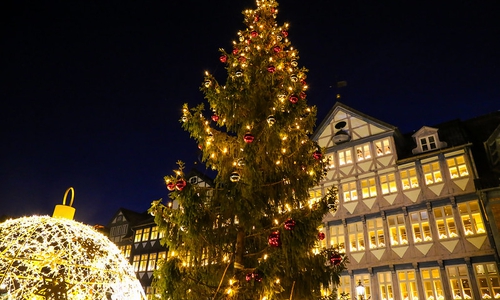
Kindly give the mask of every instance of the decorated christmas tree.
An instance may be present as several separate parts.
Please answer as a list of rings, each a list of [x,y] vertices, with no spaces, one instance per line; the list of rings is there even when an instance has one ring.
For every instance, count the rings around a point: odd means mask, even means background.
[[[301,299],[334,299],[332,289],[339,280],[339,273],[345,269],[345,257],[335,249],[320,247],[325,235],[318,229],[325,214],[336,209],[336,190],[331,188],[323,199],[310,198],[310,189],[320,183],[325,171],[326,163],[317,144],[310,139],[316,119],[316,108],[306,105],[306,69],[300,66],[298,51],[293,48],[288,37],[288,24],[278,25],[276,21],[278,3],[273,0],[258,0],[256,9],[243,11],[246,28],[240,31],[230,51],[221,49],[220,62],[225,65],[227,76],[224,83],[218,82],[214,76],[207,72],[201,88],[209,107],[201,104],[194,108],[184,106],[182,119],[183,127],[197,142],[202,152],[202,161],[217,174],[211,186],[186,183],[183,163],[179,161],[179,169],[165,178],[172,203],[164,204],[160,201],[154,201],[150,210],[164,236],[163,241],[169,248],[168,257],[154,274],[156,295],[162,299]]]

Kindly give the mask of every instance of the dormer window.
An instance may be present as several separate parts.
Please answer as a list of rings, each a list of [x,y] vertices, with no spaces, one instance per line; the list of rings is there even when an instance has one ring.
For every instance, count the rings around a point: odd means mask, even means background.
[[[424,126],[414,134],[412,136],[415,140],[416,145],[417,147],[412,150],[412,153],[415,154],[441,149],[447,147],[447,143],[439,140],[438,129],[430,127]]]
[[[421,146],[423,152],[436,149],[437,148],[436,143],[436,139],[434,135],[429,135],[431,136],[428,136],[420,138],[420,142]]]

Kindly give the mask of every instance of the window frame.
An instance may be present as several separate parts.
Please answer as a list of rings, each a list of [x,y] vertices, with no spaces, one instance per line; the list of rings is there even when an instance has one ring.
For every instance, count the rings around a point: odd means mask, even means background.
[[[472,299],[474,298],[471,281],[469,277],[467,265],[463,264],[461,265],[456,265],[446,266],[446,270],[448,278],[450,285],[450,291],[452,296],[454,300],[459,300]],[[461,296],[463,295],[467,295],[469,297]]]
[[[421,210],[419,211],[409,212],[409,217],[413,235],[413,240],[415,244],[422,243],[432,242],[432,230],[431,230],[429,214],[427,210]]]
[[[337,152],[339,160],[339,167],[345,166],[353,164],[354,161],[352,155],[352,149],[349,148],[349,149],[342,150]]]
[[[397,275],[400,293],[401,293],[401,299],[406,300],[419,300],[419,295],[416,277],[418,273],[414,270],[398,270]],[[407,294],[411,292],[411,296]]]
[[[370,144],[368,143],[366,144],[359,145],[355,147],[356,157],[356,161],[359,162],[360,162],[372,159]]]
[[[346,202],[356,201],[359,200],[358,194],[357,191],[357,181],[350,181],[352,182],[347,182],[342,184],[342,189],[343,201]],[[348,187],[347,192],[346,190],[346,186]]]
[[[404,214],[400,214],[392,215],[386,217],[389,231],[389,238],[391,246],[404,246],[408,245],[408,231],[406,227]],[[396,221],[391,225],[391,220]]]
[[[486,229],[480,206],[478,200],[471,200],[473,201],[462,202],[457,204],[460,216],[461,221],[465,235],[468,236],[481,235],[486,234]]]
[[[431,299],[444,300],[444,288],[442,283],[442,279],[441,272],[439,267],[431,267],[429,268],[424,268],[420,269],[421,278],[422,282],[422,286],[424,293],[424,299]]]
[[[493,300],[497,294],[500,296],[500,276],[497,268],[495,262],[485,262],[483,263],[479,263],[473,264],[474,275],[478,286],[480,295],[484,299],[485,292],[488,291],[488,294]],[[483,273],[479,273],[479,266],[485,271]],[[493,282],[497,283],[497,286],[492,286]]]
[[[469,177],[470,175],[465,157],[465,155],[457,155],[459,156],[450,157],[446,158],[446,162],[448,169],[450,177],[451,180]],[[462,160],[461,164],[458,160]],[[464,170],[465,168],[465,172],[463,172]]]
[[[374,177],[370,177],[368,178],[360,179],[361,190],[361,194],[363,198],[363,199],[367,199],[374,198],[377,196],[377,187],[376,178]]]
[[[454,238],[458,238],[459,234],[456,220],[455,219],[453,211],[453,207],[450,205],[445,205],[447,206],[435,207],[433,209],[433,214],[439,240]],[[439,216],[437,213],[435,212],[439,212]],[[452,222],[452,224],[449,223]]]
[[[424,136],[419,137],[419,145],[422,152],[432,151],[433,150],[438,149],[438,139],[435,133],[430,135]],[[430,140],[432,139],[433,141]]]
[[[384,138],[373,142],[374,146],[374,147],[376,150],[376,156],[379,157],[380,157],[392,154],[392,147],[391,142],[389,138]]]
[[[382,218],[378,217],[379,218],[370,219],[366,221],[367,225],[368,238],[369,248],[371,249],[375,249],[386,248],[386,241],[384,229],[384,222]],[[373,237],[373,242],[372,240]]]
[[[440,183],[443,181],[442,173],[441,168],[439,161],[434,161],[423,164],[422,165],[422,170],[424,175],[424,179],[425,183],[427,186]]]
[[[334,248],[335,250],[336,248],[339,253],[345,253],[346,249],[345,243],[344,226],[342,225],[332,225],[334,226],[329,226],[329,231],[330,247]]]
[[[349,244],[349,248],[350,252],[361,252],[365,251],[366,247],[366,245],[364,235],[364,229],[363,222],[359,221],[360,222],[356,222],[348,224],[347,227]]]
[[[405,190],[417,189],[420,185],[418,180],[417,171],[416,167],[412,167],[410,168],[406,168],[399,171],[401,181],[402,189]]]
[[[398,192],[396,177],[396,173],[392,172],[388,173],[387,173],[379,175],[379,180],[382,194],[385,195],[393,194]]]

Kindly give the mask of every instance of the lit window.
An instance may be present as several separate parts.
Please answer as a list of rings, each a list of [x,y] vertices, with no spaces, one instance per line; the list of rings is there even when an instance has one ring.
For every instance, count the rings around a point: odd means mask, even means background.
[[[150,253],[149,256],[149,261],[147,265],[147,271],[154,271],[156,268],[157,257],[157,253]]]
[[[123,253],[126,258],[129,258],[131,254],[131,251],[132,245],[125,245],[124,251]]]
[[[365,294],[364,297],[364,299],[371,299],[371,289],[370,276],[372,275],[366,274],[360,274],[354,276],[354,282],[355,282],[357,286],[360,281],[362,285],[363,285]]]
[[[343,295],[349,295],[351,292],[351,283],[350,276],[340,276],[340,281],[338,285],[337,287],[336,285],[337,293],[337,299],[344,299],[340,297]]]
[[[457,178],[470,176],[466,165],[464,156],[463,155],[461,156],[455,157],[447,159],[447,163],[449,170],[451,179],[455,179]]]
[[[139,272],[143,272],[146,271],[148,260],[148,254],[143,254],[140,256],[139,271]]]
[[[485,234],[485,228],[483,220],[481,214],[478,201],[471,201],[469,202],[459,203],[458,206],[465,234],[467,236],[479,234]]]
[[[361,161],[371,159],[371,153],[369,144],[365,144],[367,145],[363,145],[356,147],[356,153],[357,161]]]
[[[155,226],[151,228],[151,235],[150,239],[153,240],[159,239],[158,238],[158,226]]]
[[[338,152],[339,158],[339,164],[340,166],[347,165],[352,163],[352,157],[351,150],[344,150],[346,151],[342,151]]]
[[[375,219],[367,220],[367,225],[369,241],[369,245],[370,249],[384,248],[386,247],[384,231],[382,218],[377,218]]]
[[[360,180],[362,191],[362,195],[364,199],[375,197],[376,197],[377,193],[375,181],[375,178],[370,178],[366,179]]]
[[[310,190],[309,194],[310,194],[309,204],[313,204],[318,202],[320,201],[322,197],[322,193],[321,189],[316,189],[318,190]]]
[[[344,202],[353,201],[358,199],[357,192],[356,183],[355,181],[353,182],[342,184],[342,188],[343,192]]]
[[[142,237],[142,241],[147,241],[149,240],[150,228],[144,228],[143,231]]]
[[[414,270],[402,270],[397,272],[398,279],[401,295],[401,299],[406,300],[419,300],[418,290],[417,286],[417,282]]]
[[[397,214],[399,215],[388,216],[387,219],[390,235],[390,241],[392,246],[405,245],[409,244],[408,243],[407,234],[405,225],[404,216],[403,214]]]
[[[381,175],[379,176],[382,193],[383,194],[388,194],[397,192],[397,187],[396,183],[395,174],[393,173],[389,173],[387,174]]]
[[[140,242],[142,237],[142,234],[143,230],[141,229],[139,229],[135,231],[134,243],[135,242]]]
[[[473,298],[470,280],[468,276],[467,265],[459,265],[457,266],[447,266],[446,268],[449,280],[450,280],[450,286],[452,291],[452,295],[453,299],[471,299]]]
[[[135,255],[133,258],[133,268],[135,272],[138,272],[139,270],[140,255]]]
[[[500,298],[500,279],[498,271],[495,262],[490,263],[474,264],[475,277],[476,277],[482,299],[496,299]]]
[[[353,252],[364,251],[365,249],[364,234],[363,223],[361,222],[357,222],[348,225],[348,232],[350,247],[350,251]]]
[[[420,138],[420,142],[422,149],[422,151],[427,151],[432,150],[437,148],[435,136],[433,135],[429,136]]]
[[[377,274],[378,276],[378,282],[380,289],[381,300],[386,300],[393,299],[392,275],[391,272],[381,272]]]
[[[439,164],[439,162],[433,162],[431,163],[422,165],[422,167],[424,174],[426,185],[431,185],[437,183],[442,182],[442,178],[440,169]]]
[[[389,139],[385,139],[377,141],[374,143],[375,145],[377,156],[381,156],[385,155],[390,154],[392,153],[391,148],[389,141]]]
[[[429,242],[433,240],[432,239],[429,223],[428,213],[426,210],[422,210],[422,211],[410,213],[410,219],[413,232],[414,240],[415,243]]]
[[[327,168],[330,169],[334,169],[335,167],[334,155],[332,154],[327,154],[329,155],[325,155],[324,159],[323,159],[325,163]]]
[[[434,218],[436,222],[436,227],[438,231],[439,239],[445,239],[458,237],[457,226],[456,228],[455,221],[453,215],[452,207],[449,204],[448,206],[433,208]]]
[[[330,239],[330,246],[335,249],[336,249],[341,253],[345,253],[345,243],[344,230],[344,226],[342,225],[338,225],[336,226],[331,226],[329,227]]]
[[[417,178],[416,169],[414,168],[408,168],[410,169],[401,170],[400,173],[403,190],[418,188],[419,186]]]
[[[437,299],[435,300],[444,299],[444,294],[443,290],[441,277],[439,268],[428,268],[424,269],[421,269],[421,274],[425,297],[422,299],[432,300]]]

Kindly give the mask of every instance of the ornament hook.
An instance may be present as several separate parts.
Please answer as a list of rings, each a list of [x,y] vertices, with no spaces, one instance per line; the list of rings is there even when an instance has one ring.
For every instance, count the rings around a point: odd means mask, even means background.
[[[69,191],[71,190],[72,193],[70,202],[69,206],[72,206],[73,205],[74,197],[75,194],[74,189],[73,187],[69,187],[66,191],[63,198],[63,205],[66,205],[66,201]]]

